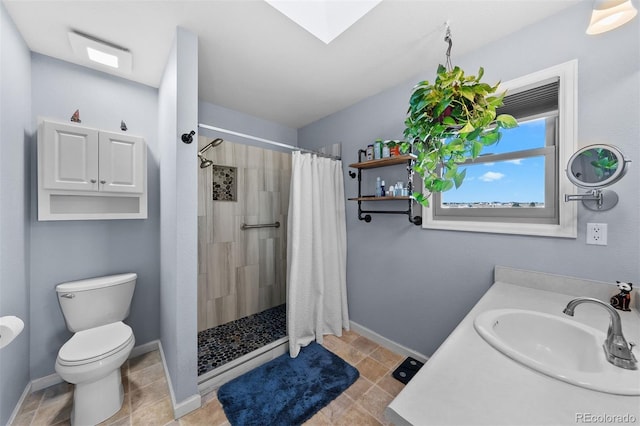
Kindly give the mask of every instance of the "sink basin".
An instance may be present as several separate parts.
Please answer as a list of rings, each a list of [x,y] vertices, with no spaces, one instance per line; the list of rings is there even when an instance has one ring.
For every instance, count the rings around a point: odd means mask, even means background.
[[[602,392],[621,395],[640,395],[640,370],[627,370],[614,366],[606,360],[602,345],[606,337],[604,332],[582,324],[572,319],[540,312],[515,309],[496,309],[481,313],[474,319],[474,327],[481,337],[494,348],[510,358],[530,368],[553,378],[581,387]],[[607,324],[602,325],[606,330]]]

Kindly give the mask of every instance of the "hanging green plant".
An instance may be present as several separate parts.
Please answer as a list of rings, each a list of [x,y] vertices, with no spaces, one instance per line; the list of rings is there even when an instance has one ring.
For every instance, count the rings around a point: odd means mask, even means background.
[[[460,67],[451,67],[450,60],[451,39],[448,31],[444,41],[450,42],[447,52],[447,67],[439,65],[434,83],[423,81],[415,86],[411,94],[404,132],[405,140],[401,148],[403,152],[412,152],[417,156],[413,168],[422,178],[427,195],[417,192],[413,194],[414,198],[427,207],[430,194],[434,192],[442,192],[461,186],[465,177],[466,169],[460,170],[459,165],[470,159],[476,159],[485,147],[496,144],[500,140],[501,130],[516,127],[518,122],[510,115],[505,114],[497,115],[495,110],[503,104],[504,93],[496,94],[499,84],[491,85],[481,82],[484,72],[483,68],[479,69],[477,76],[467,76]]]

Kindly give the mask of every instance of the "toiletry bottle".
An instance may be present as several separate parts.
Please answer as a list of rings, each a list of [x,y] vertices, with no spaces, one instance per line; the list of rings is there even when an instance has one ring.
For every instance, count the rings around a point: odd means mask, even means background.
[[[381,178],[379,177],[377,177],[376,182],[376,191],[375,193],[376,197],[380,197],[382,196],[381,187]]]
[[[382,143],[380,140],[376,140],[374,143],[374,159],[381,159],[382,153]]]
[[[381,181],[381,197],[384,197],[386,195],[385,190],[385,181],[383,181],[385,180]]]
[[[390,149],[388,143],[383,143],[382,153],[382,157],[385,158],[389,158],[390,156]]]
[[[373,160],[373,144],[369,144],[367,147],[366,152],[366,160],[368,161]]]

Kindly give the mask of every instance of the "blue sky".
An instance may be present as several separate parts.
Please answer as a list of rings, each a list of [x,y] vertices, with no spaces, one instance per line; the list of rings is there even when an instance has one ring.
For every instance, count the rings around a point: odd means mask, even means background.
[[[464,167],[468,170],[466,177],[460,188],[451,190],[444,193],[442,198],[444,203],[491,202],[516,202],[525,203],[536,202],[540,203],[544,202],[544,156],[497,162],[482,163]],[[523,123],[519,127],[504,131],[499,144],[485,148],[482,154],[492,153],[496,154],[542,147],[545,145],[545,123],[544,118]]]

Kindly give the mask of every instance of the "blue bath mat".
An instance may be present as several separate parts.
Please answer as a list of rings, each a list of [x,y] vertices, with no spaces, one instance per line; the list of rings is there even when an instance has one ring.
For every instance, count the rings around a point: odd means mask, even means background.
[[[359,371],[314,341],[306,347],[302,348],[297,358],[291,358],[287,353],[223,385],[218,392],[218,398],[230,423],[234,426],[283,425],[281,426],[300,425],[328,404],[359,378]]]

